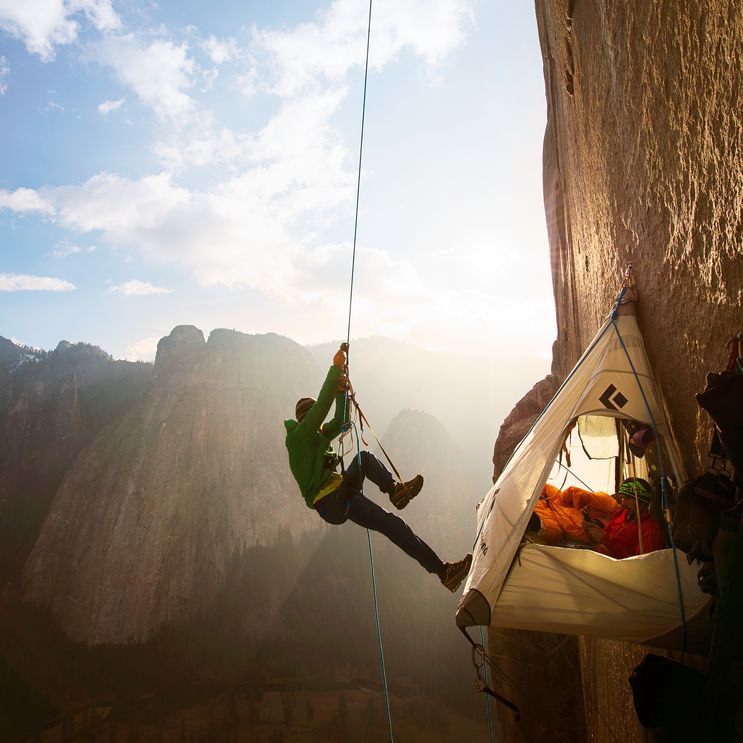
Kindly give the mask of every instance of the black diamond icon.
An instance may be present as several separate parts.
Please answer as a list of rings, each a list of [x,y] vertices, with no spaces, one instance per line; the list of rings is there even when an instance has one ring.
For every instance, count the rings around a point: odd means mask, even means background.
[[[627,398],[623,396],[621,392],[617,392],[613,399],[613,401],[618,408],[623,408],[626,404],[628,402]]]
[[[599,399],[607,409],[615,410],[622,408],[627,404],[628,400],[622,393],[618,391],[614,385],[610,384]]]

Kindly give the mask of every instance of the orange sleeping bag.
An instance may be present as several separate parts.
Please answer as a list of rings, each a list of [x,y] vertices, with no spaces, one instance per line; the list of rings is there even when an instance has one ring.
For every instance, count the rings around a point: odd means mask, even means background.
[[[603,492],[592,492],[573,486],[561,491],[549,484],[545,484],[534,511],[541,523],[540,537],[548,544],[556,545],[568,542],[583,544],[591,544],[590,540],[583,526],[584,521],[582,509],[587,508],[590,517],[605,523],[619,505],[613,497]]]

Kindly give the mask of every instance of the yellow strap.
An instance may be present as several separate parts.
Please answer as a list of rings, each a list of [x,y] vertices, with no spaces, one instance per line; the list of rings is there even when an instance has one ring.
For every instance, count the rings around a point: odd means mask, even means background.
[[[343,479],[341,474],[333,472],[329,480],[320,490],[313,500],[313,506],[320,500],[336,490],[342,483]]]

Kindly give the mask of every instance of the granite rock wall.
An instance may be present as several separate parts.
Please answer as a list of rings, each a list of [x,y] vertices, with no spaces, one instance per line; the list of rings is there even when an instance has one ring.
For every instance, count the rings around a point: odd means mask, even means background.
[[[50,608],[70,637],[91,644],[146,640],[157,627],[197,616],[209,606],[223,582],[227,563],[234,552],[259,544],[270,544],[281,528],[294,536],[318,525],[297,494],[284,451],[282,418],[288,416],[315,368],[309,353],[291,341],[276,335],[252,336],[224,330],[212,331],[208,343],[199,329],[181,325],[159,343],[153,389],[117,423],[106,428],[80,454],[65,475],[24,571],[25,597]]]
[[[536,13],[543,59],[548,117],[543,150],[544,195],[558,330],[553,352],[553,378],[563,379],[611,309],[630,262],[640,295],[639,318],[648,353],[668,405],[671,422],[689,473],[697,474],[706,466],[711,425],[695,403],[694,393],[703,389],[706,372],[724,367],[728,340],[743,329],[743,204],[741,100],[743,45],[743,11],[735,0],[646,0],[634,4],[617,0],[536,0]],[[645,735],[634,718],[627,678],[644,653],[638,647],[581,638],[579,647],[588,741],[641,741]],[[526,430],[542,402],[541,390],[555,381],[549,377],[526,396],[505,422],[494,451],[495,474],[515,444],[517,430]],[[524,727],[515,726],[501,715],[509,740],[529,740]],[[525,653],[541,639],[522,639]],[[555,730],[566,723],[555,718]],[[491,644],[500,639],[491,632]]]

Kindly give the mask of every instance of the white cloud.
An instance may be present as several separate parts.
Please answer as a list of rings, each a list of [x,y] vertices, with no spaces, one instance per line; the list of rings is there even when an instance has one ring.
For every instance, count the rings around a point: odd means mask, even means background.
[[[55,55],[54,48],[59,45],[69,44],[77,38],[79,25],[73,16],[81,14],[97,29],[101,31],[113,30],[119,27],[120,21],[111,4],[111,0],[29,0],[25,1],[13,0],[0,0],[0,29],[23,41],[29,53],[38,55],[43,62],[53,61]]]
[[[134,279],[118,285],[113,286],[108,289],[109,292],[118,293],[127,296],[141,296],[159,294],[168,294],[173,293],[171,289],[156,286],[148,282],[144,282]]]
[[[249,159],[248,152],[252,146],[253,137],[248,134],[238,134],[227,128],[215,129],[208,125],[201,128],[194,128],[182,134],[174,132],[168,141],[157,141],[153,147],[154,153],[169,170],[183,169],[188,166],[228,165],[233,174],[238,167],[244,166]]]
[[[242,93],[247,97],[253,96],[260,91],[262,86],[259,73],[256,67],[251,67],[246,73],[238,77],[238,86]]]
[[[256,186],[269,195],[276,195],[314,184],[315,188],[322,187],[326,193],[331,184],[341,188],[335,199],[337,204],[347,198],[346,188],[353,183],[353,173],[344,171],[344,160],[349,155],[341,136],[331,125],[331,119],[340,106],[346,94],[345,89],[336,88],[312,95],[285,100],[276,115],[259,132],[239,134],[225,128],[218,130],[209,127],[209,122],[199,129],[194,128],[180,136],[175,135],[167,142],[156,142],[154,150],[167,168],[181,169],[187,166],[225,165],[233,172],[242,172],[247,178],[256,180]],[[269,170],[246,170],[252,165],[271,165]]]
[[[154,336],[141,339],[130,344],[126,349],[125,358],[132,361],[151,361],[155,358],[157,347],[160,337]]]
[[[96,234],[96,242],[138,253],[140,257],[188,271],[203,285],[246,286],[268,294],[301,312],[311,301],[325,310],[344,312],[347,262],[342,254],[349,246],[317,246],[316,235],[337,219],[342,208],[352,208],[355,180],[355,160],[332,122],[347,96],[345,76],[353,66],[363,64],[366,36],[365,3],[360,0],[336,0],[316,23],[302,24],[287,31],[254,31],[250,58],[231,40],[207,39],[204,49],[216,65],[235,59],[249,60],[250,68],[239,80],[246,92],[264,91],[281,96],[279,110],[261,130],[240,133],[216,125],[212,116],[199,111],[190,93],[199,74],[209,83],[209,75],[197,67],[186,45],[164,40],[144,40],[131,34],[110,36],[94,44],[93,54],[166,123],[168,135],[154,146],[167,171],[133,180],[104,172],[79,185],[45,189],[38,195],[65,228]],[[402,8],[390,0],[378,0],[375,6],[372,66],[379,68],[407,49],[433,67],[462,42],[469,3],[464,0],[412,0]],[[451,301],[426,288],[411,263],[392,260],[386,252],[361,248],[366,276],[381,294],[401,299],[401,306],[412,309],[406,321],[398,310],[381,313],[383,327],[404,321],[411,326],[414,306],[445,307],[438,315],[445,318]],[[220,179],[200,189],[185,188],[175,175],[190,166],[222,168]],[[160,288],[134,280],[110,290],[133,295]],[[356,310],[361,318],[374,314],[373,303],[361,296]]]
[[[117,100],[105,101],[99,104],[97,108],[100,114],[105,116],[112,112],[121,108],[124,104],[126,100],[125,97]]]
[[[0,292],[27,291],[51,291],[58,292],[75,290],[75,285],[63,279],[51,277],[17,274],[0,273]]]
[[[81,252],[81,248],[68,242],[61,242],[55,250],[53,250],[51,254],[56,257],[63,258],[67,257],[71,255],[77,254]]]
[[[248,286],[267,292],[294,293],[296,285],[296,256],[305,250],[306,226],[322,227],[340,205],[353,203],[354,172],[346,169],[347,153],[339,135],[327,124],[345,93],[338,89],[325,94],[285,102],[280,111],[258,134],[237,136],[228,130],[162,146],[160,155],[178,165],[229,163],[243,171],[200,191],[186,189],[175,182],[173,174],[167,172],[138,179],[128,179],[103,172],[78,186],[45,189],[44,197],[57,207],[62,226],[84,233],[96,232],[110,246],[137,251],[144,259],[173,264],[189,271],[205,285]]]
[[[59,206],[59,218],[65,226],[82,232],[99,231],[103,240],[113,246],[135,248],[146,259],[177,265],[191,271],[202,284],[247,285],[267,290],[283,285],[292,272],[290,257],[292,242],[285,224],[286,217],[279,205],[272,203],[273,186],[269,173],[266,169],[220,184],[209,191],[192,192],[173,184],[171,175],[165,174],[132,180],[101,173],[80,186],[51,189],[45,193]]]
[[[110,31],[118,29],[121,24],[119,18],[113,9],[111,0],[68,0],[67,4],[70,13],[83,12],[96,29],[103,31]]]
[[[200,92],[204,93],[208,91],[213,85],[219,76],[219,71],[215,68],[211,69],[203,69],[202,71],[203,87],[200,88]]]
[[[163,145],[162,155],[193,164],[235,163],[254,166],[203,191],[191,191],[175,184],[173,174],[167,172],[135,180],[102,173],[80,185],[44,190],[44,194],[58,209],[63,226],[83,232],[100,232],[103,240],[112,246],[135,249],[146,259],[175,264],[190,271],[202,284],[245,285],[269,292],[291,291],[296,273],[294,257],[305,249],[304,241],[308,225],[321,228],[339,205],[353,203],[354,173],[345,169],[346,150],[338,134],[328,126],[328,119],[336,109],[344,91],[332,91],[324,95],[288,102],[260,133],[239,139],[226,130],[217,138],[190,141],[168,152]]]
[[[366,50],[367,12],[368,5],[362,0],[334,0],[329,9],[321,14],[317,22],[300,24],[288,30],[253,30],[253,42],[256,53],[265,57],[272,74],[263,84],[263,89],[284,96],[291,96],[315,86],[323,81],[341,81],[352,66],[363,64]],[[472,18],[471,0],[407,0],[403,4],[397,0],[378,0],[373,9],[373,41],[370,51],[370,66],[378,70],[408,48],[423,59],[433,68],[465,40],[464,21]]]
[[[45,195],[57,205],[61,222],[82,232],[101,231],[110,244],[124,246],[136,244],[139,238],[152,233],[172,214],[182,208],[187,208],[190,200],[190,193],[185,189],[174,186],[168,174],[148,176],[138,180],[132,180],[105,173],[93,177],[80,186],[67,186],[46,190]]]
[[[220,41],[212,34],[202,43],[202,47],[214,64],[221,65],[240,56],[240,46],[234,38],[229,38],[224,41]]]
[[[98,61],[113,68],[120,82],[132,89],[143,103],[153,109],[162,120],[181,120],[194,110],[194,100],[184,91],[192,85],[196,67],[194,61],[189,57],[187,45],[159,39],[148,43],[131,34],[117,36],[110,36],[95,44],[92,50]]]
[[[252,45],[249,51],[241,51],[234,39],[219,41],[213,35],[201,45],[216,63],[235,58],[247,60],[250,66],[236,77],[238,88],[247,96],[262,92],[280,96],[284,103],[277,117],[260,133],[242,133],[215,126],[210,115],[190,116],[189,125],[168,132],[168,137],[157,142],[154,151],[168,169],[181,169],[188,166],[226,165],[233,171],[252,162],[285,158],[270,141],[280,126],[284,129],[280,140],[294,151],[315,143],[318,136],[324,141],[341,139],[332,127],[331,118],[340,108],[347,96],[345,78],[352,66],[363,64],[366,41],[366,3],[362,0],[335,0],[316,22],[299,24],[286,30],[252,30]],[[434,67],[465,40],[465,23],[471,15],[471,0],[412,0],[402,4],[392,0],[378,0],[374,9],[374,38],[371,65],[379,69],[406,49],[423,59],[430,68]],[[214,74],[201,70],[206,89],[212,84]],[[316,126],[317,115],[312,108],[322,111],[322,126]],[[196,74],[193,65],[188,74]]]
[[[7,209],[11,211],[20,213],[29,212],[41,212],[47,214],[53,214],[54,210],[53,206],[42,198],[35,190],[27,188],[20,188],[12,192],[0,190],[0,209]]]
[[[7,90],[7,84],[6,79],[10,73],[10,68],[5,57],[0,55],[0,95],[4,95]]]

